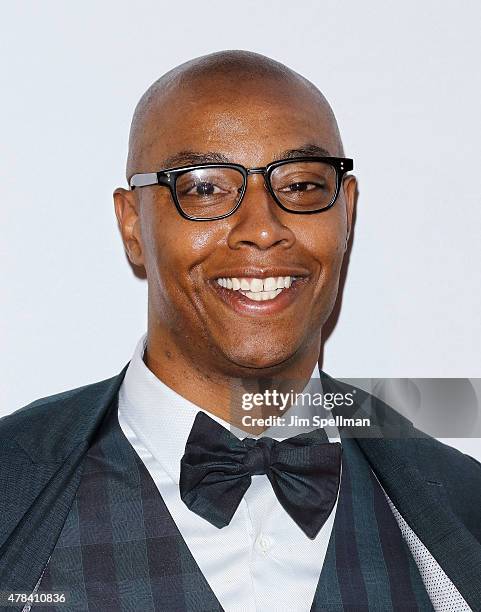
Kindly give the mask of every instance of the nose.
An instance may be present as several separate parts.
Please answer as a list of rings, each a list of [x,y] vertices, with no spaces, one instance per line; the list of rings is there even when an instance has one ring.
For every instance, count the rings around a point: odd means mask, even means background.
[[[262,174],[255,174],[248,177],[247,186],[243,199],[239,208],[231,218],[233,224],[228,236],[228,244],[231,249],[238,249],[252,247],[262,251],[275,247],[288,249],[295,243],[295,236],[291,229],[282,223],[282,218],[289,214],[278,207],[267,188]]]

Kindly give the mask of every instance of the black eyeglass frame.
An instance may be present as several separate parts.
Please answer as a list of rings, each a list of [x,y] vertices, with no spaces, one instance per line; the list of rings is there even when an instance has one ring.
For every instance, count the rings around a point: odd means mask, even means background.
[[[353,159],[336,157],[319,157],[310,156],[285,159],[273,162],[264,167],[248,168],[240,164],[230,163],[207,163],[166,169],[150,173],[135,174],[128,180],[131,191],[136,188],[159,185],[168,187],[177,210],[182,217],[188,220],[199,221],[210,221],[224,219],[235,213],[242,203],[247,187],[247,179],[250,174],[262,174],[268,190],[275,202],[282,210],[294,214],[316,214],[330,209],[336,202],[342,183],[345,174],[353,169]],[[182,208],[178,200],[176,189],[176,185],[178,177],[188,172],[199,170],[204,168],[228,168],[238,170],[243,175],[243,185],[239,194],[238,201],[230,212],[213,217],[195,217],[187,214]],[[299,210],[295,211],[285,207],[277,197],[272,187],[270,178],[274,170],[283,165],[298,162],[321,162],[331,165],[336,171],[336,187],[335,192],[329,204],[319,209],[306,211]]]

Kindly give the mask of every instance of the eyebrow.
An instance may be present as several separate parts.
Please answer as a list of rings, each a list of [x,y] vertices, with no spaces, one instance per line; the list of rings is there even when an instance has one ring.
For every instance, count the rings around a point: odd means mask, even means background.
[[[225,155],[219,152],[200,152],[188,150],[183,150],[163,160],[162,167],[167,169],[169,168],[208,163],[231,163],[231,160]],[[330,151],[318,145],[312,144],[307,144],[297,148],[287,149],[274,156],[272,161],[276,161],[284,159],[289,159],[299,157],[309,157],[313,156],[326,157],[331,157]]]
[[[163,160],[162,165],[165,168],[171,168],[176,166],[193,165],[208,163],[229,163],[229,158],[218,152],[200,152],[185,150],[177,153]]]
[[[298,148],[289,149],[282,152],[274,158],[276,161],[282,159],[287,159],[297,157],[308,157],[312,156],[327,157],[332,157],[331,153],[326,149],[318,145],[312,144],[306,144]]]

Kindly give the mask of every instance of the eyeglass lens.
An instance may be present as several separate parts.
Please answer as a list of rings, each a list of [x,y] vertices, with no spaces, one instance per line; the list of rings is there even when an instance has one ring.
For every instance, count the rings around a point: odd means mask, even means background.
[[[180,207],[189,216],[203,218],[222,216],[232,211],[238,203],[243,188],[244,178],[241,172],[235,168],[215,167],[206,167],[185,172],[177,177],[176,194]],[[309,212],[326,208],[332,203],[336,190],[336,169],[328,163],[307,161],[287,163],[275,168],[270,175],[271,187],[276,197],[285,208],[297,212]]]

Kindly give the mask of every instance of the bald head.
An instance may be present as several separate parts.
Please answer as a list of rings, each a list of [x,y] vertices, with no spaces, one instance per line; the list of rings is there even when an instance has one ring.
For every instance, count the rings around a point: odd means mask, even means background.
[[[138,172],[147,172],[160,169],[157,165],[163,160],[155,159],[158,138],[169,134],[178,128],[178,122],[199,111],[203,105],[220,104],[227,113],[231,110],[232,122],[236,121],[236,108],[241,100],[249,106],[255,105],[262,114],[262,108],[283,101],[291,106],[293,114],[302,112],[302,105],[315,106],[325,130],[330,134],[332,155],[344,156],[342,144],[335,116],[324,96],[311,82],[286,66],[266,56],[246,51],[221,51],[191,60],[174,68],[162,76],[149,87],[140,100],[135,110],[130,131],[127,167],[127,178]],[[207,140],[204,145],[210,147]]]

